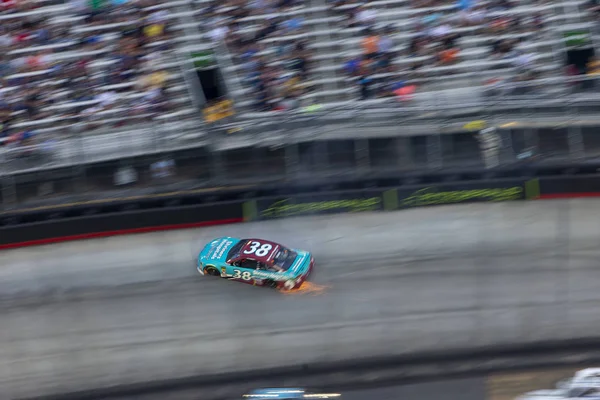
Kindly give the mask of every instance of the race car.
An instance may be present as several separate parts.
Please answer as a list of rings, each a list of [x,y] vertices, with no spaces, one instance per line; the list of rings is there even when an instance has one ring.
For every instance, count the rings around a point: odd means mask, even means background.
[[[576,372],[573,377],[562,381],[558,382],[555,389],[551,389],[537,390],[526,393],[516,399],[519,400],[561,400],[585,398],[586,399],[596,399],[600,400],[600,368],[586,368]]]
[[[259,400],[276,399],[284,400],[301,399],[327,399],[340,398],[342,394],[336,393],[322,393],[319,391],[295,388],[269,388],[267,389],[256,389],[247,394],[243,395],[243,399],[255,399]]]
[[[201,275],[219,277],[230,280],[238,281],[258,286],[268,286],[287,291],[300,288],[311,272],[314,266],[314,259],[310,252],[296,249],[290,249],[280,244],[271,241],[260,239],[241,239],[230,237],[221,237],[213,240],[205,246],[199,254],[197,261],[197,270]]]
[[[557,388],[562,389],[570,389],[582,387],[595,387],[600,388],[600,368],[586,368],[576,372],[572,378],[561,381],[557,384]]]
[[[592,388],[581,387],[565,390],[560,389],[542,390],[538,390],[529,392],[516,398],[516,400],[573,400],[577,399],[594,400],[600,400],[600,392],[598,388]]]

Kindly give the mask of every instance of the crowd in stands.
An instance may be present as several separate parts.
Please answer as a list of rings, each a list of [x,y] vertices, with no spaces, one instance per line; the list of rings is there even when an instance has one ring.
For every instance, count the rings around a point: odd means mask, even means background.
[[[351,0],[334,0],[332,4],[334,12],[342,13],[346,16],[342,27],[359,27],[363,29],[359,33],[362,38],[362,54],[348,60],[344,67],[347,75],[356,81],[360,87],[361,99],[382,96],[393,96],[398,87],[410,85],[410,82],[418,82],[424,69],[432,67],[448,67],[461,62],[461,42],[466,28],[473,28],[468,34],[484,34],[490,37],[488,59],[510,61],[517,71],[512,80],[529,80],[535,78],[534,56],[528,48],[528,39],[541,37],[546,27],[546,16],[541,12],[525,15],[507,13],[518,4],[510,0],[470,1],[411,0],[409,5],[414,11],[411,17],[411,24],[406,25],[412,37],[406,47],[394,41],[394,36],[397,30],[392,26],[379,28],[378,13],[367,4],[355,2]],[[400,63],[404,67],[399,69],[396,62],[399,58],[411,60],[409,63]],[[519,38],[507,38],[502,36],[520,34]]]
[[[44,126],[43,121],[64,121],[75,127],[95,127],[108,124],[116,126],[143,121],[175,109],[177,105],[171,94],[174,76],[163,66],[173,59],[175,33],[165,0],[2,0],[0,4],[0,134],[5,136]],[[359,98],[395,97],[402,100],[410,100],[412,94],[428,84],[429,70],[433,67],[452,68],[466,61],[464,41],[474,35],[485,35],[488,52],[481,58],[510,64],[513,74],[479,82],[492,86],[508,81],[528,81],[539,77],[532,41],[547,34],[548,16],[542,12],[510,13],[519,3],[515,0],[406,0],[404,14],[397,21],[382,17],[386,9],[368,1],[348,0],[328,0],[331,15],[339,17],[332,28],[358,36],[360,51],[346,59],[342,67],[346,78],[355,84]],[[192,0],[196,13],[194,19],[215,45],[225,44],[231,54],[246,95],[252,99],[254,110],[262,111],[299,109],[309,104],[304,100],[312,91],[315,77],[310,75],[316,64],[313,38],[308,34],[312,28],[303,18],[307,2],[300,0]],[[221,119],[221,103],[208,105],[204,113],[205,119],[213,122]],[[600,0],[590,0],[587,6],[590,17],[600,23]],[[581,73],[596,74],[599,66],[592,59],[589,68]]]
[[[578,65],[572,64],[568,65],[566,69],[566,74],[571,78],[570,85],[573,91],[597,91],[600,85],[597,79],[600,74],[600,61],[597,55],[592,55],[586,63]],[[590,20],[594,22],[591,34],[600,34],[600,0],[589,0],[586,5],[586,10]]]
[[[11,0],[0,3],[0,113],[3,135],[44,127],[44,121],[64,121],[76,126],[94,127],[104,123],[117,126],[146,119],[172,109],[167,90],[171,76],[161,66],[172,49],[169,43],[169,12],[160,6],[163,2],[156,0],[77,0],[65,1],[43,0]]]
[[[202,15],[206,18],[210,36],[215,43],[223,40],[233,55],[235,64],[240,65],[243,84],[252,97],[253,107],[256,111],[287,110],[300,108],[302,96],[310,91],[308,79],[312,61],[308,41],[298,35],[306,32],[300,13],[293,12],[302,7],[304,2],[299,0],[230,0],[223,2],[213,2],[203,8]],[[264,18],[248,21],[245,18],[264,14]],[[279,15],[285,13],[285,18]]]

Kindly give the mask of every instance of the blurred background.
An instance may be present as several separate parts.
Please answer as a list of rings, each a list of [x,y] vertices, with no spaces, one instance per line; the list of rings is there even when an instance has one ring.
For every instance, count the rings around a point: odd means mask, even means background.
[[[481,0],[442,1],[382,0],[373,1],[275,0],[236,1],[10,0],[1,2],[0,21],[0,143],[1,203],[5,209],[50,197],[92,195],[135,186],[137,190],[156,190],[181,183],[185,188],[285,181],[319,177],[358,176],[444,168],[493,167],[527,162],[553,163],[596,158],[600,144],[596,136],[599,109],[597,48],[599,36],[599,11],[595,1],[535,1]]]
[[[600,0],[0,0],[0,211],[4,213],[44,206],[195,190],[385,178],[432,172],[486,171],[493,178],[498,171],[525,166],[595,165],[600,159]],[[87,385],[155,379],[184,371],[208,372],[210,361],[194,368],[199,353],[222,368],[254,365],[257,352],[281,363],[295,349],[307,361],[341,354],[358,356],[368,349],[392,353],[473,344],[587,336],[597,331],[600,276],[595,272],[599,214],[596,204],[571,202],[539,206],[443,209],[374,220],[301,219],[297,231],[285,222],[255,222],[238,229],[247,237],[266,234],[315,249],[327,266],[320,277],[325,298],[285,298],[283,310],[268,297],[207,286],[200,291],[187,270],[191,245],[228,233],[225,229],[141,238],[127,249],[118,240],[0,254],[4,280],[0,296],[7,313],[1,339],[6,340],[3,381],[19,392],[30,377],[52,392]],[[387,400],[442,397],[449,400],[508,400],[531,389],[549,388],[576,372],[573,368],[532,379],[509,375],[343,394],[341,398]],[[275,325],[284,320],[287,328],[313,330],[293,340],[279,337],[277,351],[272,351],[264,333],[252,330]],[[177,354],[135,353],[134,339],[152,341],[175,334]],[[248,334],[250,346],[238,341],[220,351],[195,330],[202,325],[202,335]],[[361,277],[369,263],[394,265],[400,261],[405,269],[390,278],[385,271]],[[430,258],[454,259],[447,278]],[[365,331],[327,323],[369,324]],[[381,252],[372,262],[358,256],[368,251]],[[398,277],[413,274],[412,261],[425,277]],[[160,365],[155,375],[145,373],[153,361]],[[188,349],[194,339],[209,347]],[[248,305],[266,310],[254,316]],[[446,305],[454,314],[439,317]],[[305,352],[295,341],[314,346]],[[84,378],[68,379],[75,369]],[[300,317],[288,319],[287,307]],[[541,250],[542,257],[529,254],[531,249]]]

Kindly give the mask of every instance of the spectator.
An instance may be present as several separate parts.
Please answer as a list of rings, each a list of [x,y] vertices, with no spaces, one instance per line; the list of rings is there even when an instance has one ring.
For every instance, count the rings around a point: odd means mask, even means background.
[[[446,21],[447,20],[439,19],[432,28],[429,33],[434,39],[439,39],[447,36],[451,34],[452,28]]]
[[[354,77],[358,75],[360,71],[361,61],[360,57],[352,57],[348,58],[344,65],[344,69],[347,74]]]
[[[219,24],[218,24],[209,32],[209,36],[212,41],[216,43],[220,42],[226,38],[229,32],[229,29],[224,22]]]
[[[288,19],[282,23],[282,24],[285,29],[285,33],[287,34],[294,33],[301,29],[303,25],[303,19],[299,17],[295,16]]]
[[[9,134],[10,130],[10,126],[12,119],[12,109],[9,104],[5,102],[3,98],[0,98],[0,138],[6,138]]]
[[[438,57],[440,64],[445,65],[449,65],[455,63],[458,59],[459,50],[455,47],[445,48],[441,47],[438,53]]]
[[[369,9],[366,5],[362,5],[358,7],[355,19],[358,26],[365,28],[373,28],[376,22],[377,17],[377,13],[374,9],[370,8]]]
[[[511,25],[511,19],[507,16],[504,15],[500,16],[496,16],[492,18],[488,24],[488,30],[489,34],[494,35],[502,34],[507,32]]]
[[[461,25],[464,26],[473,27],[483,25],[487,17],[485,9],[481,6],[476,6],[478,7],[473,7],[461,13]]]
[[[428,37],[424,35],[418,35],[413,38],[409,46],[409,57],[415,57],[424,56],[426,53],[426,48],[430,42]]]
[[[379,41],[380,37],[375,31],[371,29],[367,29],[365,36],[362,41],[363,53],[367,58],[372,59],[376,57],[378,53],[379,49]]]
[[[372,77],[366,74],[359,78],[360,96],[360,100],[365,100],[371,98],[372,94],[372,87],[374,83],[374,81]]]
[[[506,39],[501,39],[493,42],[490,54],[491,58],[496,59],[501,59],[506,57],[512,53],[514,45],[513,41]]]
[[[279,105],[277,109],[277,110],[282,111],[287,111],[298,110],[300,107],[300,103],[295,95],[286,95],[282,100]]]
[[[157,70],[144,76],[140,79],[140,87],[145,90],[150,90],[154,89],[165,90],[167,81],[169,75],[166,71],[162,70]]]
[[[378,42],[378,53],[387,56],[391,56],[393,52],[394,44],[393,40],[391,36],[393,33],[393,29],[390,25],[384,29],[382,34]]]
[[[520,73],[530,72],[533,66],[533,55],[522,50],[516,50],[515,52],[513,61],[515,66]]]

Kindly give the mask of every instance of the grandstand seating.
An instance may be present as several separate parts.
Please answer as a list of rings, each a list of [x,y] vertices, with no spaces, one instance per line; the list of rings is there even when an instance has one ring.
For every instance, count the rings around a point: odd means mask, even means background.
[[[455,1],[431,0],[376,0],[360,3],[355,0],[305,0],[234,0],[118,1],[108,11],[83,9],[87,0],[17,0],[3,3],[0,9],[0,45],[6,50],[0,61],[0,103],[10,104],[14,128],[50,132],[62,132],[74,129],[127,125],[137,122],[202,118],[202,113],[195,108],[182,72],[186,55],[195,49],[219,45],[220,63],[237,110],[260,111],[289,108],[317,103],[332,106],[357,102],[361,98],[376,102],[393,95],[393,89],[406,84],[416,85],[419,98],[438,99],[441,90],[447,99],[471,98],[487,81],[514,77],[525,70],[530,73],[526,78],[552,77],[560,81],[565,75],[561,52],[565,49],[561,32],[570,29],[595,26],[599,23],[588,15],[586,0],[555,0],[527,1],[477,0],[475,12],[460,12]],[[385,35],[389,57],[364,61],[368,35]],[[163,28],[152,26],[153,21],[166,24]],[[424,33],[438,38],[420,40]],[[512,47],[520,50],[518,54],[507,52]],[[220,46],[220,37],[225,39],[226,47]],[[367,67],[368,74],[356,72]],[[130,55],[142,57],[139,63]]]
[[[133,8],[131,3],[111,8],[110,14],[103,9],[89,10],[80,7],[80,2],[67,2],[48,0],[19,1],[13,8],[3,9],[0,15],[3,30],[2,41],[6,52],[2,60],[3,68],[1,100],[12,107],[12,128],[27,130],[34,129],[39,132],[65,131],[65,127],[122,126],[129,123],[146,121],[151,118],[163,118],[171,112],[179,116],[196,112],[191,107],[185,84],[176,64],[166,62],[175,50],[169,40],[168,31],[162,34],[151,31],[152,23],[161,19],[169,4],[153,1],[137,2]]]
[[[528,58],[535,77],[564,77],[562,53],[564,49],[561,31],[590,25],[585,9],[586,1],[548,2],[517,2],[510,8],[502,7],[491,1],[476,2],[486,17],[478,25],[477,14],[464,16],[456,7],[456,2],[434,1],[425,8],[414,7],[415,3],[407,0],[378,0],[365,3],[364,8],[375,11],[374,31],[381,32],[384,27],[393,43],[393,56],[391,68],[379,71],[370,77],[391,86],[400,81],[418,84],[419,92],[435,92],[430,98],[439,97],[437,92],[444,89],[446,94],[473,97],[471,89],[480,87],[489,79],[503,79],[515,76],[524,57],[493,57],[492,46],[495,40],[519,41],[518,48]],[[304,19],[304,32],[286,34],[279,32],[276,36],[263,38],[261,54],[275,65],[283,63],[277,57],[277,46],[290,39],[304,39],[311,53],[311,64],[307,84],[312,90],[301,97],[305,100],[338,105],[361,97],[357,80],[344,72],[344,64],[348,59],[362,56],[361,44],[365,36],[365,24],[361,24],[355,12],[348,17],[349,10],[355,10],[360,3],[349,1],[329,5],[324,3],[308,4],[301,8],[283,13],[268,13],[238,19],[246,31],[257,31],[260,21],[273,17],[288,18],[294,15]],[[411,40],[428,30],[421,21],[436,14],[443,21],[442,28],[459,35],[455,46],[460,49],[457,62],[445,64],[436,61],[436,56],[429,49],[422,55],[410,54]],[[241,63],[230,68],[228,72],[243,74]],[[253,87],[246,87],[237,94],[249,96],[253,91]],[[495,28],[504,24],[510,24],[509,28],[501,30]],[[516,21],[520,21],[519,27],[515,27]]]

